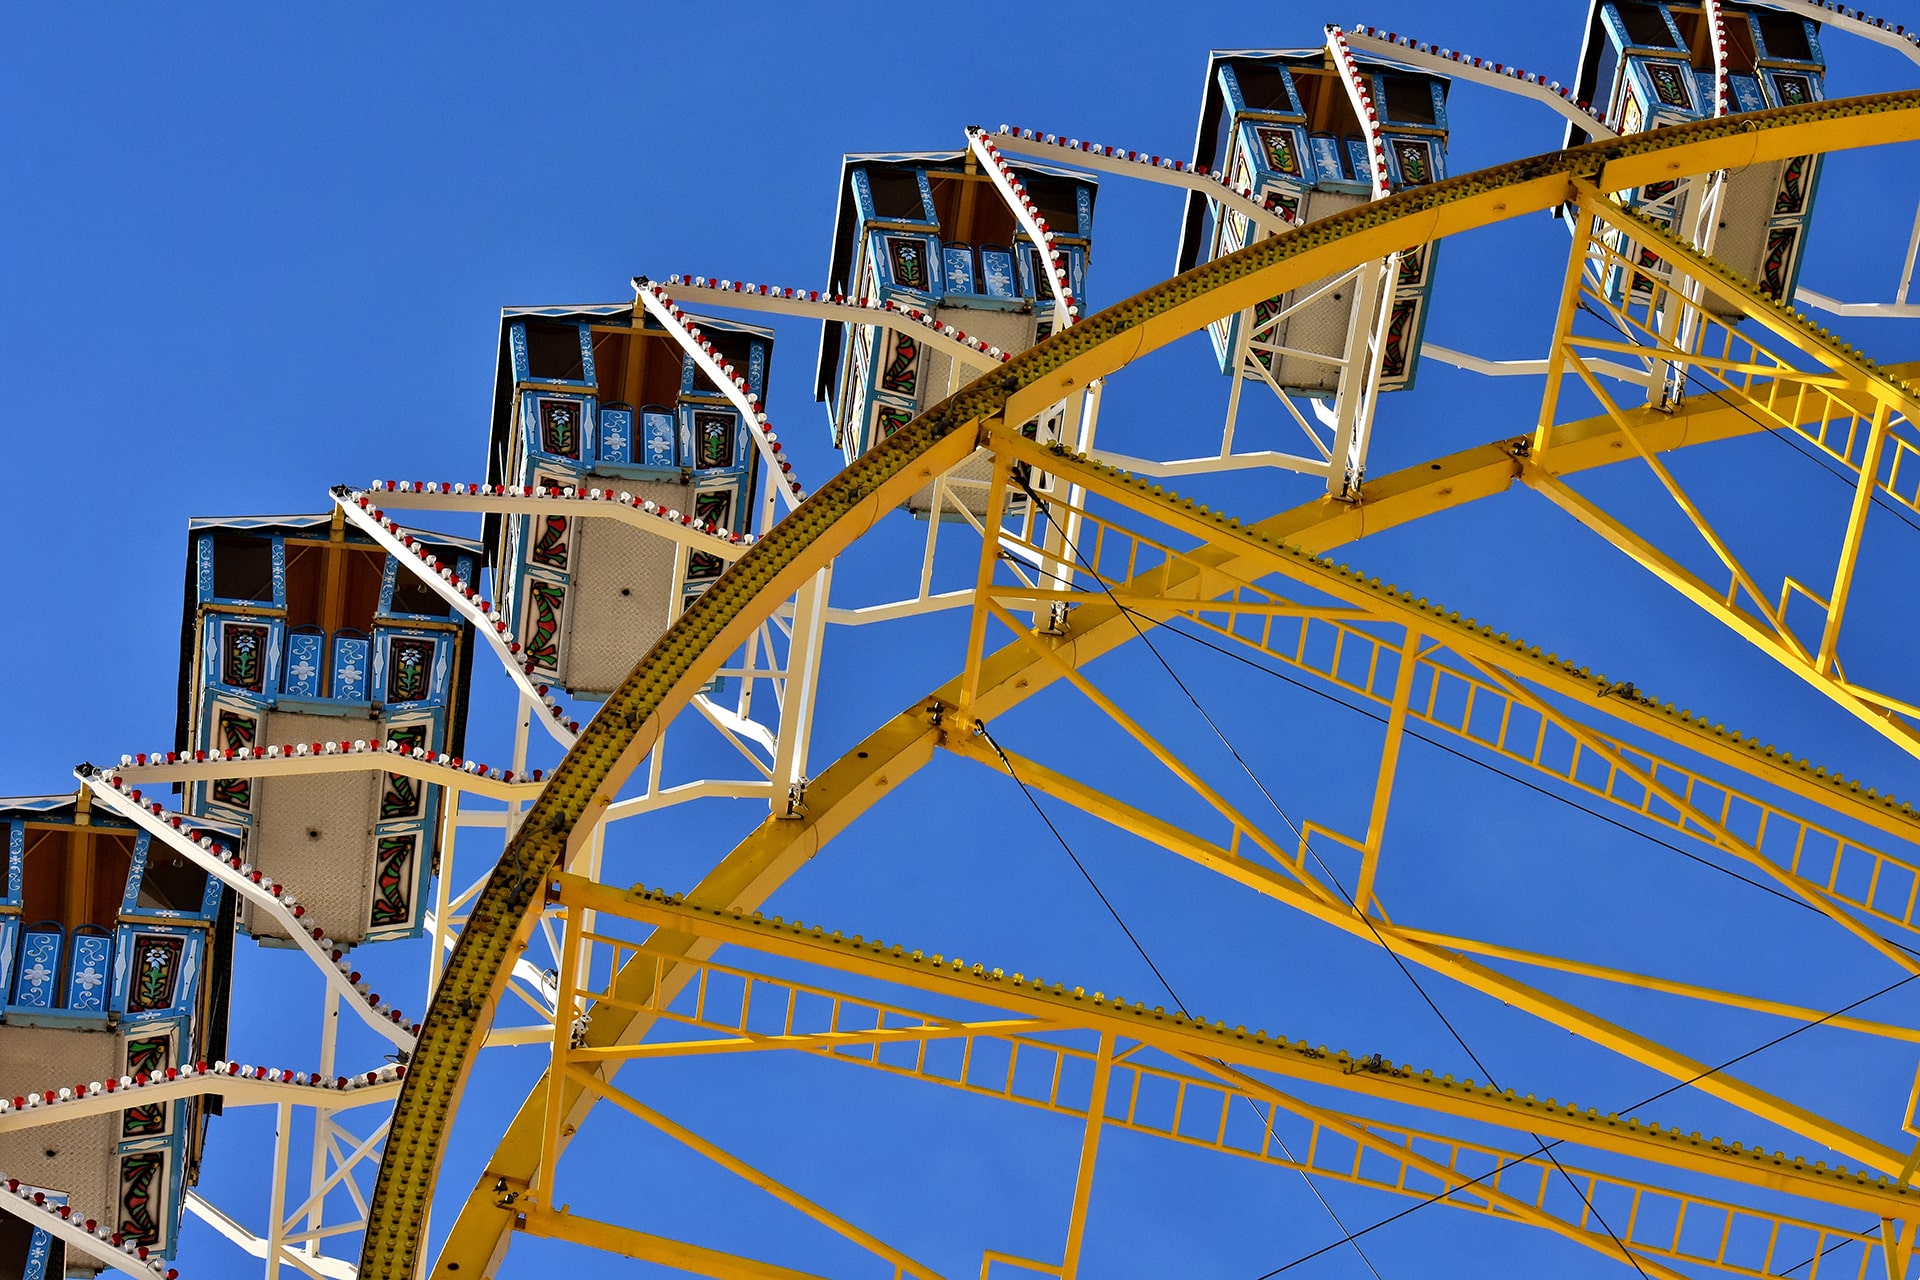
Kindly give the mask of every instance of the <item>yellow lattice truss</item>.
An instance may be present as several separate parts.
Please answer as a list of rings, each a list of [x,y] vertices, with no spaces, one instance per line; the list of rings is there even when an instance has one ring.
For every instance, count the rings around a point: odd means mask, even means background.
[[[428,1013],[385,1150],[359,1271],[366,1279],[492,1275],[516,1229],[710,1275],[791,1276],[800,1272],[572,1214],[548,1194],[568,1140],[592,1116],[618,1110],[712,1160],[910,1277],[930,1268],[617,1087],[624,1062],[674,1055],[798,1053],[1073,1118],[1085,1132],[1060,1254],[1044,1259],[983,1256],[981,1275],[1076,1275],[1103,1131],[1124,1130],[1537,1226],[1666,1278],[1685,1266],[1758,1277],[1787,1274],[1810,1242],[1830,1274],[1905,1276],[1920,1209],[1909,1153],[1562,999],[1488,962],[1563,972],[1769,1015],[1790,1027],[1824,1010],[1401,926],[1375,877],[1405,735],[1432,735],[1716,851],[1911,974],[1920,869],[1896,848],[1920,837],[1909,808],[1325,557],[1332,548],[1522,484],[1542,494],[1905,752],[1920,755],[1919,708],[1846,679],[1838,650],[1867,511],[1876,499],[1920,510],[1914,389],[1612,199],[1629,188],[1757,163],[1920,137],[1920,94],[1901,94],[1715,120],[1530,160],[1418,189],[1270,239],[1122,302],[1027,352],[916,421],[835,478],[732,566],[632,671],[554,774],[477,900]],[[1486,994],[1843,1156],[1840,1167],[1487,1086],[1124,998],[1098,973],[1041,977],[760,915],[758,908],[812,855],[942,751],[999,772],[1297,913]],[[1022,437],[1016,425],[1206,323],[1402,248],[1564,205],[1576,227],[1536,429],[1368,481],[1359,503],[1323,501],[1253,521],[1210,510],[1130,475]],[[683,894],[609,887],[579,873],[602,816],[677,713],[771,612],[903,500],[983,447],[995,458],[989,509],[1021,513],[983,545],[968,642],[953,679],[914,703],[810,781],[800,815],[768,819]],[[1374,709],[1385,726],[1363,829],[1272,832],[1245,814],[1086,672],[1091,662],[1170,620]],[[1831,581],[1762,583],[1676,480],[1663,454],[1766,430],[1792,432],[1858,478]],[[559,1008],[590,1011],[590,1022],[556,1018],[547,1063],[429,1265],[420,1246],[454,1109],[528,935],[542,916],[564,922]],[[1159,762],[1213,818],[1181,825],[992,739],[995,719],[1047,688],[1084,700]],[[1699,535],[1698,547],[1666,550],[1572,487],[1569,477],[1620,462],[1647,467]],[[1628,1208],[1607,1234],[1553,1190],[1564,1180]],[[967,1020],[857,994],[875,984],[994,1013]],[[1646,370],[1646,394],[1628,402],[1594,371],[1597,358]],[[751,956],[801,963],[824,976],[814,985],[757,972]],[[1830,1024],[1904,1043],[1914,1029],[1844,1014]],[[1563,421],[1565,387],[1585,387],[1604,412]],[[1450,1119],[1503,1130],[1503,1144],[1449,1136]],[[1388,1104],[1432,1117],[1424,1128],[1381,1121],[1369,1109]],[[1359,868],[1350,890],[1328,874],[1316,848]],[[613,962],[603,979],[577,961],[585,944]],[[1674,1174],[1714,1179],[1714,1196],[1669,1185]],[[1814,626],[1789,625],[1794,601],[1815,607]]]

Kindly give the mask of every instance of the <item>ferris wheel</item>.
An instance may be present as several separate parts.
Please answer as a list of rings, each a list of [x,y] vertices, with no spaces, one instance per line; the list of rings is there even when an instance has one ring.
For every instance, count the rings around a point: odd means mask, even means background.
[[[1856,11],[1796,1],[1596,0],[1570,82],[1362,25],[1308,47],[1214,52],[1191,154],[1148,153],[1022,127],[964,128],[952,149],[847,154],[822,288],[657,271],[618,302],[504,309],[484,479],[337,486],[325,512],[191,520],[175,743],[80,765],[74,793],[0,800],[11,864],[0,916],[0,1271],[188,1275],[251,1255],[269,1276],[458,1278],[590,1264],[582,1250],[707,1276],[1047,1276],[1333,1270],[1380,1275],[1394,1230],[1526,1273],[1904,1277],[1920,1226],[1913,981],[1920,973],[1920,816],[1893,795],[1920,754],[1920,705],[1900,660],[1920,497],[1920,386],[1796,311],[1908,318],[1918,216],[1892,303],[1841,303],[1800,283],[1824,173],[1856,152],[1920,138],[1920,94],[1830,95],[1828,47],[1858,36],[1920,58],[1920,36]],[[1093,263],[1100,191],[1124,180],[1178,191],[1174,276],[1104,308]],[[1450,174],[1450,91],[1461,80],[1520,94],[1564,118],[1566,150]],[[770,407],[778,320],[821,323],[813,380],[844,466],[803,477]],[[1449,290],[1542,321],[1545,358],[1508,360],[1427,337]],[[322,982],[321,1007],[230,1005],[236,971],[286,961]],[[1137,374],[1177,359],[1205,388],[1139,406]],[[244,1166],[266,1204],[235,1208],[202,1191],[215,1162]],[[1528,268],[1496,281],[1448,274],[1485,237]],[[1595,629],[1589,638],[1521,632],[1551,595]],[[312,1032],[306,1060],[255,1062],[267,1023]],[[223,1145],[220,1129],[259,1107],[272,1141]],[[225,1238],[221,1259],[181,1253],[189,1225]],[[469,754],[483,717],[511,749],[493,762]],[[1635,896],[1684,881],[1694,910]],[[1674,706],[1718,689],[1731,710]],[[1807,760],[1795,732],[1841,751]]]

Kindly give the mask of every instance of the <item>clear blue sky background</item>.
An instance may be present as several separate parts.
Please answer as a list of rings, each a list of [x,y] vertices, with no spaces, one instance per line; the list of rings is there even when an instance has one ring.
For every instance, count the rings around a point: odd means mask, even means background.
[[[848,4],[768,9],[675,5],[15,9],[0,62],[0,281],[6,500],[0,507],[2,787],[14,794],[68,789],[70,764],[170,743],[187,517],[325,509],[327,485],[379,477],[480,477],[500,306],[624,299],[631,275],[688,271],[817,288],[823,281],[841,152],[962,146],[964,125],[1014,123],[1176,155],[1190,148],[1208,48],[1316,45],[1322,21],[1362,19],[1571,80],[1585,5],[1382,3],[1361,12],[1292,4],[1233,10],[1139,4],[1010,9]],[[1439,751],[1414,747],[1397,797],[1382,890],[1406,921],[1831,1008],[1885,985],[1894,970],[1830,927],[1652,843]],[[950,1275],[977,1275],[982,1248],[1057,1259],[1079,1137],[1066,1120],[827,1064],[735,1058],[649,1064],[621,1078],[639,1095]],[[1528,495],[1513,493],[1342,553],[1371,572],[1888,790],[1916,793],[1913,763],[1804,691]],[[772,910],[1160,1004],[1152,976],[1010,783],[942,758],[794,879]],[[1060,826],[1188,1006],[1211,1016],[1464,1075],[1480,1075],[1393,964],[1130,839],[1061,813]],[[1130,1135],[1109,1135],[1095,1195],[1088,1274],[1254,1277],[1338,1236],[1297,1175]],[[575,1144],[559,1186],[579,1211],[831,1275],[885,1271],[650,1132],[607,1114]],[[1361,831],[1377,727],[1362,717],[1168,637],[1160,643],[1291,817]],[[1563,227],[1542,217],[1447,244],[1430,336],[1490,358],[1540,355],[1567,246]],[[1807,459],[1764,437],[1679,464],[1765,573],[1828,574],[1847,492]],[[1911,147],[1834,159],[1823,178],[1806,284],[1847,299],[1890,292],[1919,184]],[[1502,1085],[1615,1111],[1661,1087],[1654,1076],[1436,978],[1424,983]],[[822,765],[957,667],[952,618],[833,637],[816,756]],[[1367,1238],[1382,1277],[1625,1274],[1622,1264],[1540,1235],[1435,1206]],[[1818,1032],[1743,1064],[1746,1076],[1895,1144],[1914,1056],[1843,1032]],[[1538,383],[1479,380],[1431,365],[1384,413],[1374,472],[1531,428]],[[1211,447],[1227,385],[1195,341],[1114,378],[1101,431],[1113,449],[1172,457]],[[1001,741],[1179,818],[1194,806],[1067,694],[1054,694],[1006,719]],[[1877,512],[1846,652],[1852,670],[1905,694],[1918,530]],[[293,959],[244,944],[236,983],[235,1056],[289,1066],[312,1060],[319,984]],[[1089,293],[1101,307],[1165,276],[1173,263],[1178,199],[1108,180],[1100,199]],[[608,878],[683,888],[753,823],[751,806],[711,804],[618,833]],[[1544,976],[1541,984],[1714,1062],[1778,1035],[1784,1025]],[[1092,669],[1251,812],[1272,812],[1148,656],[1127,652]],[[490,1054],[461,1109],[436,1225],[442,1232],[536,1066],[530,1049]],[[1453,95],[1453,173],[1557,147],[1556,117],[1466,86]],[[809,401],[815,329],[782,324],[769,404],[811,488],[832,469],[824,410]],[[203,1182],[209,1196],[260,1227],[269,1118],[239,1112],[214,1123]],[[842,603],[869,603],[911,590],[887,559],[919,536],[901,515],[835,581]],[[1920,71],[1875,45],[1831,39],[1829,96],[1911,86]],[[1652,1118],[1796,1151],[1804,1146],[1709,1100],[1677,1096]],[[1310,498],[1308,481],[1267,475],[1197,490],[1255,517]],[[509,695],[480,661],[472,753],[505,759]],[[523,1239],[509,1271],[635,1274],[617,1261]],[[190,1221],[183,1274],[248,1275],[255,1263]],[[1671,532],[1642,478],[1597,477],[1587,490]],[[1350,1227],[1407,1203],[1327,1181],[1320,1188]],[[1883,359],[1914,354],[1908,325],[1835,325]],[[369,957],[418,1010],[421,947]],[[1367,1275],[1343,1249],[1289,1273],[1319,1278]],[[686,777],[725,758],[691,732]],[[353,1032],[345,1061],[377,1061],[376,1043]],[[1894,997],[1871,1011],[1910,1021],[1916,1001]],[[478,875],[487,851],[475,840],[460,869]]]

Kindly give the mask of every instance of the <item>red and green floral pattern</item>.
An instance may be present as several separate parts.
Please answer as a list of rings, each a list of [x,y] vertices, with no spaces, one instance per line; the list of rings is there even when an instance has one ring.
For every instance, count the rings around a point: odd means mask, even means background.
[[[536,580],[530,581],[528,596],[532,618],[532,627],[524,646],[529,658],[539,665],[551,669],[558,669],[558,630],[565,597],[565,587]]]
[[[390,773],[385,775],[385,782],[379,808],[380,821],[417,817],[421,809],[421,783],[410,777]],[[386,738],[399,744],[404,753],[427,744],[427,727],[424,723],[389,729]]]
[[[250,748],[256,743],[257,721],[255,717],[238,715],[224,710],[218,713],[215,736],[217,747],[237,751],[243,748]],[[214,802],[244,810],[250,809],[251,781],[244,778],[215,779],[212,785],[212,798]]]
[[[370,920],[374,927],[409,924],[411,920],[410,906],[412,887],[411,871],[418,838],[415,834],[379,837],[376,844],[376,880]]]
[[[911,396],[916,394],[917,384],[916,364],[919,351],[918,344],[910,335],[898,335],[895,341],[892,356],[881,372],[879,388],[883,391]]]
[[[171,1037],[164,1035],[129,1039],[127,1043],[127,1074],[134,1077],[143,1072],[151,1076],[163,1072],[171,1063]],[[154,1102],[130,1107],[123,1114],[123,1136],[129,1138],[162,1135],[166,1130],[168,1102]]]
[[[268,645],[268,629],[263,626],[227,623],[222,628],[221,681],[229,686],[257,693],[263,691],[266,653]]]
[[[537,536],[529,556],[533,563],[565,571],[568,564],[567,534],[569,522],[565,516],[549,515],[537,524]]]
[[[387,702],[421,701],[429,697],[435,642],[428,639],[405,637],[390,641],[387,680]]]
[[[540,399],[538,403],[538,414],[543,452],[569,458],[578,458],[581,406],[573,401]]]
[[[164,1153],[157,1151],[145,1151],[122,1155],[120,1167],[120,1233],[132,1241],[149,1246],[159,1243],[160,1226],[159,1199],[163,1190]]]
[[[133,973],[128,994],[127,1011],[133,1013],[167,1009],[173,1005],[185,941],[178,936],[142,934],[135,937]]]

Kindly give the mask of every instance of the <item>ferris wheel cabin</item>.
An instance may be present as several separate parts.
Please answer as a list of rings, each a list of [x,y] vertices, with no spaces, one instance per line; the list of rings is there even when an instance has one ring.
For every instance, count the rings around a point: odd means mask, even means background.
[[[741,412],[667,331],[630,304],[588,309],[509,309],[504,312],[488,467],[488,483],[569,492],[590,487],[625,492],[733,533],[750,529],[759,492],[759,456]],[[706,589],[725,567],[722,559],[614,521],[547,515],[489,516],[485,538],[496,583],[534,678],[585,697],[606,697],[686,606]],[[718,361],[741,371],[746,389],[764,405],[774,337],[766,328],[702,317],[698,322]]]
[[[1256,201],[1271,199],[1296,222],[1312,222],[1371,200],[1376,193],[1370,129],[1360,119],[1348,87],[1327,49],[1274,51],[1216,51],[1210,58],[1192,162],[1251,190]],[[1353,317],[1353,290],[1321,281],[1208,326],[1221,367],[1228,374],[1251,361],[1260,377],[1283,391],[1322,397],[1336,393]],[[1423,185],[1446,176],[1448,79],[1356,57],[1357,75],[1376,105],[1378,139],[1385,155],[1384,191]],[[1380,364],[1380,390],[1411,386],[1433,275],[1435,247],[1427,244],[1403,254],[1392,295]],[[1177,265],[1182,272],[1244,247],[1257,233],[1247,217],[1195,192],[1188,198]]]
[[[362,740],[459,755],[464,737],[473,637],[446,602],[380,547],[345,524],[337,511],[333,514],[191,521],[176,749],[198,755]],[[381,772],[353,772],[224,779],[189,784],[186,807],[191,814],[244,827],[246,855],[256,869],[291,886],[340,944],[412,936],[421,930],[428,878],[437,854],[440,787]],[[479,543],[446,535],[420,535],[441,561],[470,579],[482,555]],[[243,904],[239,927],[262,941],[288,941],[276,924]]]
[[[1058,322],[1043,247],[1036,246],[971,151],[848,155],[842,167],[829,273],[829,290],[852,299],[878,300],[929,313],[939,323],[1016,354],[1052,333]],[[834,443],[852,462],[965,383],[972,373],[956,376],[954,358],[906,332],[875,325],[828,322],[824,326],[816,379],[816,399],[829,403]],[[1097,182],[1088,175],[1022,160],[1009,166],[1053,234],[1075,297],[1082,297],[1089,262]],[[989,469],[969,462],[948,476],[955,493],[979,514]],[[923,515],[931,509],[931,486],[909,499],[908,508]]]
[[[1711,20],[1703,6],[1635,0],[1597,0],[1590,12],[1576,95],[1624,135],[1736,112],[1746,112],[1823,100],[1825,65],[1818,24],[1797,14],[1761,6],[1721,3],[1725,39],[1724,84],[1717,73]],[[1684,236],[1696,225],[1695,241],[1774,298],[1791,297],[1798,276],[1815,193],[1819,160],[1809,156],[1753,165],[1729,172],[1719,184],[1658,183],[1625,194],[1626,204]],[[1623,271],[1615,269],[1607,285],[1617,299],[1628,289]],[[1575,125],[1569,129],[1569,146],[1588,140]],[[1657,260],[1642,250],[1642,264],[1664,275]],[[1632,288],[1640,292],[1649,281],[1637,274]],[[1736,315],[1730,302],[1714,310]]]
[[[234,897],[201,869],[116,815],[95,810],[84,786],[77,794],[0,799],[0,829],[8,838],[7,880],[0,902],[0,985],[8,1034],[0,1038],[0,1073],[24,1093],[162,1075],[169,1068],[225,1055]],[[184,1189],[196,1182],[208,1110],[218,1111],[219,1101],[190,1096],[0,1134],[0,1169],[88,1218],[113,1221],[121,1234],[171,1258],[177,1239]],[[0,1217],[0,1275],[55,1277],[100,1269],[82,1254],[64,1260],[60,1241],[14,1217]],[[191,833],[233,842],[239,831],[230,824],[210,822]]]

